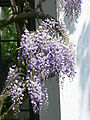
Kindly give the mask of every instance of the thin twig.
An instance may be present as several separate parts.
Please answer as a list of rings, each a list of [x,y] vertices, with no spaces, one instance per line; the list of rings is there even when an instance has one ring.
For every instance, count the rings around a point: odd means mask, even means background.
[[[42,5],[42,3],[46,1],[47,0],[39,0],[39,4],[38,2],[37,6],[35,10],[39,9]]]
[[[10,0],[12,8],[14,14],[17,14],[18,12],[15,1],[14,0]]]

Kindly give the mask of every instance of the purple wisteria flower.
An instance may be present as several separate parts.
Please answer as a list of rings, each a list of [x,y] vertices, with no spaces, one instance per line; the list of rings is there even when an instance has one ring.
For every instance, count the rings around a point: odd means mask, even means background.
[[[60,77],[64,78],[66,74],[69,77],[73,77],[75,74],[74,65],[75,67],[75,57],[74,50],[73,46],[69,42],[66,32],[65,28],[58,22],[53,19],[46,19],[46,20],[42,22],[38,29],[33,33],[29,33],[29,32],[26,28],[25,30],[25,34],[22,35],[21,44],[20,42],[22,49],[22,59],[26,59],[26,63],[27,77],[26,76],[28,92],[30,96],[31,102],[33,106],[33,110],[36,112],[39,111],[40,113],[42,105],[42,104],[46,97],[47,98],[48,98],[45,91],[47,89],[45,88],[44,87],[44,81],[49,79],[49,78],[61,73],[62,76]],[[46,103],[48,106],[48,99],[46,99],[46,102],[43,103]]]
[[[78,18],[79,14],[80,16],[81,10],[81,6],[82,0],[57,0],[61,2],[57,2],[61,5],[59,6],[62,6],[65,12],[65,16],[72,21],[74,19]]]
[[[63,17],[61,18],[65,23],[66,26],[70,33],[72,33],[75,29],[75,23],[77,22],[79,15],[80,17],[81,11],[82,0],[57,0],[58,15],[58,20],[60,15],[61,16]],[[62,14],[63,12],[63,16]]]
[[[13,105],[13,111],[14,109],[15,113],[20,112],[20,104],[22,104],[24,96],[24,92],[27,88],[32,105],[34,113],[41,112],[43,102],[46,108],[48,107],[48,92],[46,87],[45,86],[45,80],[49,80],[50,77],[54,77],[56,75],[60,73],[61,75],[62,80],[64,80],[66,75],[71,78],[75,76],[75,54],[74,47],[69,41],[68,36],[64,27],[58,22],[53,19],[45,19],[41,24],[37,30],[36,28],[36,32],[30,33],[26,28],[25,30],[20,43],[20,47],[18,53],[18,60],[21,65],[17,67],[15,66],[11,68],[10,69],[6,82],[8,85],[8,91],[11,92],[11,96]],[[22,78],[22,73],[26,74],[24,78]],[[25,67],[26,71],[22,69]],[[22,63],[25,62],[25,64]]]
[[[25,83],[23,83],[22,79],[19,72],[17,67],[16,66],[15,64],[13,67],[12,65],[12,69],[10,66],[9,70],[6,82],[7,85],[8,83],[8,88],[7,88],[9,92],[10,93],[11,93],[12,102],[13,106],[12,108],[14,112],[15,115],[17,112],[20,112],[20,105],[22,104],[24,95],[25,87]]]

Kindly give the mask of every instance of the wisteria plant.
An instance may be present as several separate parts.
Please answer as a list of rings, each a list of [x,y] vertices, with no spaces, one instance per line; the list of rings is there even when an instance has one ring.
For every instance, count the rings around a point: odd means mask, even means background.
[[[21,64],[19,67],[15,65],[12,67],[8,73],[7,79],[6,82],[6,86],[8,83],[7,89],[10,94],[11,94],[12,104],[12,108],[15,114],[16,113],[20,111],[20,104],[22,104],[23,103],[24,93],[27,88],[28,92],[28,93],[30,97],[33,108],[34,113],[42,111],[41,110],[43,102],[47,108],[48,106],[48,94],[47,89],[44,84],[45,80],[49,80],[50,77],[54,77],[56,75],[60,73],[63,81],[66,74],[69,77],[74,77],[75,73],[75,53],[73,44],[69,42],[68,36],[67,36],[65,28],[58,22],[53,19],[45,19],[41,24],[37,30],[33,33],[30,33],[26,28],[25,30],[20,43],[20,47],[18,53],[18,63],[22,63]],[[24,65],[26,70],[27,71],[22,70],[24,69]]]
[[[76,19],[77,17],[78,19],[79,14],[80,16],[81,10],[81,6],[82,0],[63,0],[62,6],[65,12],[65,16],[71,21]]]
[[[11,105],[7,113],[6,114],[10,114],[11,110],[13,114],[17,114],[20,110],[21,104],[23,104],[24,100],[26,97],[26,93],[29,95],[33,109],[34,113],[40,113],[42,108],[43,103],[46,109],[47,107],[48,109],[48,101],[49,97],[48,94],[48,90],[45,85],[45,81],[59,74],[62,80],[62,83],[67,75],[69,78],[73,78],[75,75],[75,49],[73,43],[69,41],[69,37],[68,36],[67,31],[63,24],[59,23],[59,22],[52,18],[48,18],[43,20],[38,28],[33,32],[31,32],[26,29],[25,29],[21,39],[20,46],[18,49],[18,57],[17,55],[18,64],[14,65],[13,66],[9,68],[9,70],[6,82],[5,81],[5,86],[0,96],[0,102],[2,102],[2,104],[0,104],[0,111],[2,114],[2,110],[3,106],[3,100],[7,98],[9,96],[11,99]],[[64,5],[66,17],[67,16],[73,16],[74,13],[77,17],[78,15],[79,7],[81,7],[81,1],[77,0],[64,0],[63,7]],[[1,120],[3,120],[5,113],[3,117],[3,115],[1,115]]]
[[[75,23],[77,22],[79,15],[80,17],[81,12],[81,8],[82,0],[57,0],[57,3],[59,15],[61,15],[63,12],[63,15],[61,19],[63,19],[64,22],[66,26],[70,33],[74,33],[73,32],[75,29]]]

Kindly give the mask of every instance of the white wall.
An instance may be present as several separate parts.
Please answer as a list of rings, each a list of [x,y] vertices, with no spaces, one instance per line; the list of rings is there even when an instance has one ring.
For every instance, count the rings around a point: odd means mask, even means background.
[[[90,0],[83,0],[82,3],[83,1],[82,7],[82,11],[81,15],[78,20],[78,23],[76,23],[75,30],[70,36],[70,39],[75,42],[76,46],[76,50],[77,62],[76,69],[77,73],[75,79],[74,77],[74,81],[70,83],[67,78],[64,85],[64,89],[62,90],[61,88],[61,120],[90,120]]]

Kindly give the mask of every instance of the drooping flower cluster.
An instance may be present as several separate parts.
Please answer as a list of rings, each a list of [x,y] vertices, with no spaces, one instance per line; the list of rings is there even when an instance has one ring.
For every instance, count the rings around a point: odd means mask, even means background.
[[[24,94],[25,89],[25,85],[21,79],[21,77],[17,67],[15,66],[13,66],[13,67],[9,69],[8,76],[6,82],[7,85],[8,83],[8,88],[7,88],[9,92],[10,93],[11,93],[12,102],[13,106],[12,108],[15,114],[18,112],[20,112],[19,108],[22,103],[24,95],[23,92]]]
[[[45,101],[45,106],[48,107],[48,97],[47,88],[43,89],[42,90],[43,87],[41,83],[37,80],[37,78],[34,80],[36,81],[30,80],[29,76],[27,79],[27,83],[28,93],[30,96],[31,103],[33,107],[33,111],[36,113],[37,112],[41,112],[41,108],[42,108],[43,101]]]
[[[72,21],[74,19],[78,18],[79,14],[80,16],[81,10],[81,6],[82,0],[58,0],[58,2],[60,5],[61,6],[62,6],[65,12],[65,16]]]
[[[73,51],[72,52],[73,46],[69,43],[67,35],[65,34],[66,32],[63,26],[53,19],[46,19],[46,20],[42,22],[38,29],[37,28],[36,32],[31,33],[30,34],[28,30],[25,30],[25,34],[22,35],[21,44],[22,57],[22,61],[25,60],[26,62],[26,75],[27,73],[26,81],[28,92],[29,93],[34,112],[40,111],[39,112],[41,111],[43,101],[44,101],[46,106],[48,105],[48,96],[46,88],[44,88],[44,81],[49,79],[49,78],[54,76],[59,73],[61,73],[61,77],[64,78],[65,76],[66,75],[70,77],[74,76],[75,74],[74,65],[75,67],[75,55]]]
[[[45,80],[48,80],[49,78],[54,76],[60,73],[61,75],[62,80],[64,80],[66,74],[69,77],[74,77],[75,73],[75,68],[74,70],[75,64],[75,54],[73,45],[70,43],[68,38],[66,32],[65,28],[58,22],[53,19],[47,19],[45,20],[44,20],[36,31],[36,32],[31,33],[26,29],[25,28],[25,32],[22,36],[22,37],[19,50],[18,53],[18,58],[19,63],[21,63],[18,67],[14,66],[11,68],[10,69],[6,82],[7,85],[8,83],[8,90],[11,94],[12,101],[13,105],[13,108],[12,109],[16,112],[14,113],[20,112],[20,109],[19,108],[23,101],[24,96],[24,92],[27,90],[30,97],[31,102],[33,109],[34,112],[36,113],[41,111],[42,106],[43,102],[46,108],[48,107],[48,95],[47,88],[45,88]],[[25,70],[23,69],[24,67],[25,69]]]
[[[65,13],[68,18],[72,20],[72,19],[76,18],[80,15],[81,11],[81,0],[64,0],[65,2],[64,9],[65,7]]]
[[[81,13],[81,8],[82,0],[57,0],[57,6],[58,20],[60,20],[64,21],[66,26],[70,33],[72,33],[75,29],[75,24],[77,21],[77,20]]]

